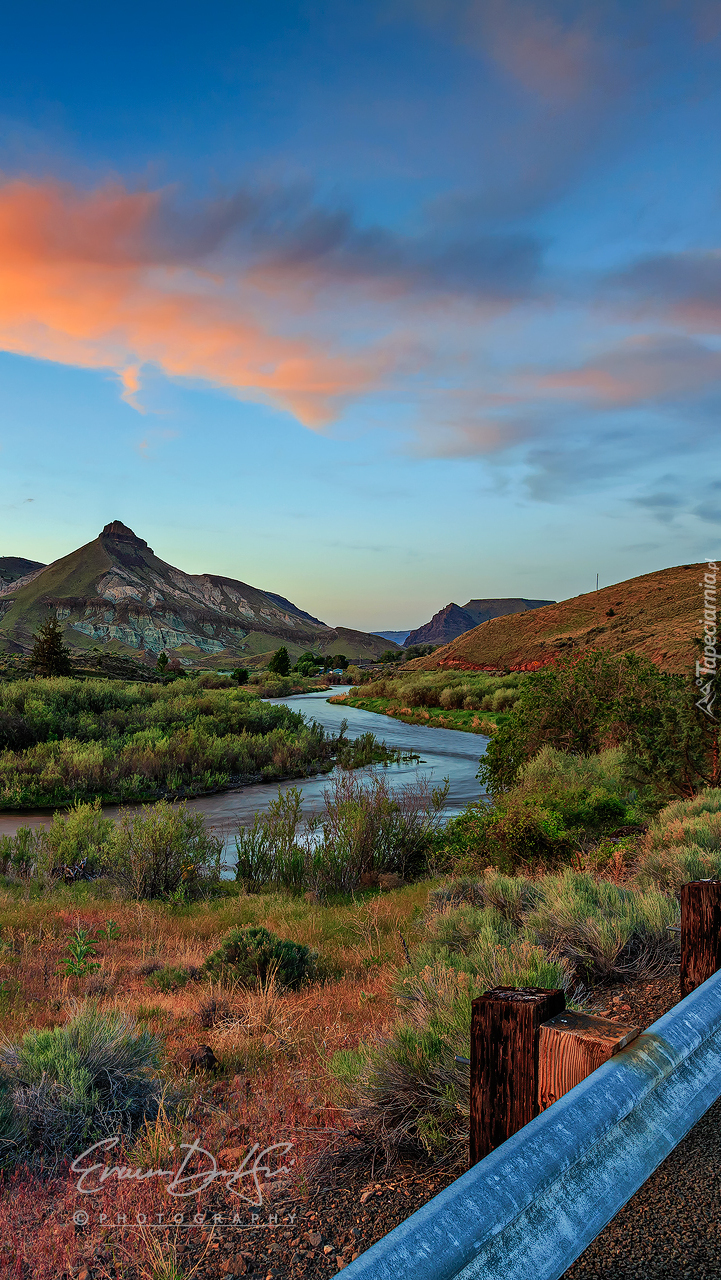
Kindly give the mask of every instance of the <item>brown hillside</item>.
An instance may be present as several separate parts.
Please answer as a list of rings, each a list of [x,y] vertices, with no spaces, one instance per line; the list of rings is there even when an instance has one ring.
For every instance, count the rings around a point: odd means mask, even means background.
[[[554,661],[558,656],[593,648],[615,653],[631,650],[649,657],[662,669],[673,672],[689,671],[695,660],[694,638],[701,633],[703,594],[700,585],[706,565],[683,565],[648,574],[590,593],[524,613],[494,618],[469,631],[427,657],[408,662],[407,669],[430,670],[444,667],[471,670],[532,670]]]

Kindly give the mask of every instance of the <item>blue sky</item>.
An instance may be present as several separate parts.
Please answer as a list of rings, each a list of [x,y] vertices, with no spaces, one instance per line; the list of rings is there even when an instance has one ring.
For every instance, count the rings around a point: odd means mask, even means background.
[[[512,0],[393,0],[361,3],[161,4],[122,6],[29,4],[8,14],[0,55],[0,383],[1,553],[51,559],[88,540],[112,518],[128,522],[162,557],[191,571],[221,572],[282,593],[328,622],[370,629],[418,625],[451,599],[504,595],[564,598],[641,572],[715,555],[721,516],[718,427],[721,398],[721,10],[717,4],[523,3]]]

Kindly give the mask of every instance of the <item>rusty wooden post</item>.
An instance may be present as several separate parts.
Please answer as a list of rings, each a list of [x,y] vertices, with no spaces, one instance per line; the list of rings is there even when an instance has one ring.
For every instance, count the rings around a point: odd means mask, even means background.
[[[680,975],[681,997],[684,998],[721,968],[721,881],[703,880],[684,884],[680,891],[681,911],[681,962]]]
[[[544,1110],[637,1037],[640,1029],[597,1016],[565,1010],[541,1025],[539,1033],[538,1100],[540,1112]]]
[[[563,1011],[566,1002],[563,991],[532,988],[495,988],[472,1002],[470,1089],[470,1165],[475,1164],[530,1121],[539,1112],[538,1095],[539,1028],[541,1023]]]

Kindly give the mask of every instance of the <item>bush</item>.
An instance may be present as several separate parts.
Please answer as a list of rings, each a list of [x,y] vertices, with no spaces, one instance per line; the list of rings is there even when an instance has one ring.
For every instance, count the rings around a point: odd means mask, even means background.
[[[359,778],[344,770],[339,772],[324,793],[324,811],[316,818],[304,824],[300,792],[294,788],[281,792],[265,814],[257,813],[251,828],[241,828],[236,838],[237,853],[236,876],[252,892],[267,886],[299,891],[305,887],[322,893],[351,892],[363,876],[392,872],[404,877],[422,872],[437,845],[448,787],[432,789],[423,781],[392,791],[385,777]]]
[[[144,1118],[155,1119],[163,1097],[163,1085],[154,1072],[160,1043],[146,1030],[138,1031],[132,1019],[118,1012],[102,1013],[90,1004],[64,1026],[27,1032],[19,1044],[5,1043],[0,1049],[0,1082],[3,1086],[0,1123],[7,1159],[14,1161],[37,1153],[56,1157],[78,1153],[94,1141],[116,1134],[130,1134]]]
[[[42,834],[42,853],[38,860],[38,870],[50,874],[66,866],[70,868],[85,860],[88,874],[97,874],[109,860],[115,826],[113,820],[103,816],[100,801],[97,799],[91,803],[75,802],[66,814],[56,813],[51,824]]]
[[[677,909],[673,900],[658,892],[626,889],[588,875],[568,871],[562,877],[544,877],[539,902],[526,916],[526,923],[544,947],[565,959],[579,982],[586,984],[622,980],[663,970],[677,953],[676,944],[669,934],[668,926],[676,921]]]
[[[205,827],[202,815],[188,812],[186,805],[173,806],[163,800],[138,812],[123,811],[116,829],[112,849],[113,874],[135,898],[169,897],[180,892],[191,898],[220,879],[223,840]]]
[[[147,985],[166,994],[184,987],[191,980],[192,974],[188,969],[181,966],[167,965],[153,972],[146,980]]]
[[[456,1063],[455,1056],[470,1056],[471,1001],[492,986],[518,986],[569,987],[569,976],[562,962],[549,959],[541,949],[523,940],[509,942],[505,928],[500,933],[489,916],[483,933],[468,953],[453,953],[439,945],[416,956],[413,968],[399,977],[395,993],[407,1012],[388,1040],[350,1060],[347,1055],[330,1065],[347,1084],[353,1084],[358,1098],[351,1114],[363,1126],[370,1142],[391,1161],[402,1149],[421,1150],[435,1156],[443,1154],[463,1165],[466,1161],[469,1132],[468,1069]]]
[[[567,863],[577,849],[624,824],[641,826],[646,813],[627,778],[625,754],[619,747],[588,756],[574,756],[544,744],[535,757],[518,768],[514,787],[496,793],[490,806],[482,802],[470,805],[464,813],[448,824],[445,832],[447,852],[458,869],[478,871],[489,865],[506,872]]]
[[[638,866],[638,879],[643,884],[651,884],[662,890],[678,895],[683,884],[691,880],[721,878],[721,789],[707,789],[692,800],[674,802],[660,812],[643,839]]]
[[[660,672],[651,661],[631,652],[619,655],[591,652],[580,658],[572,658],[531,674],[520,688],[517,704],[489,745],[479,770],[479,778],[493,796],[516,785],[520,769],[546,745],[574,755],[590,756],[609,746],[623,745],[627,778],[664,796],[674,793],[689,797],[701,785],[717,785],[721,778],[714,725],[696,705],[698,691],[693,680]]]
[[[264,982],[270,974],[274,973],[278,982],[284,986],[294,989],[313,976],[315,965],[315,956],[306,945],[279,938],[263,927],[238,928],[230,931],[216,950],[204,961],[203,972],[209,977],[226,982],[237,982],[248,985]]]

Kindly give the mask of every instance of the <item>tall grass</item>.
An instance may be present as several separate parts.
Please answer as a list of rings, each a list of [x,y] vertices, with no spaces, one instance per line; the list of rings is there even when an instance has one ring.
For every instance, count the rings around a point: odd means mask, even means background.
[[[305,824],[302,813],[300,792],[294,787],[280,793],[266,813],[257,813],[252,827],[240,829],[236,838],[237,855],[236,876],[252,891],[267,887],[293,890],[311,889],[323,894],[351,892],[364,877],[391,871],[402,878],[422,871],[437,842],[448,787],[434,789],[423,779],[393,791],[384,776],[360,776],[340,769],[325,790],[323,813]]]
[[[270,706],[243,688],[206,688],[201,679],[176,682],[168,686],[60,678],[0,684],[0,809],[61,805],[95,797],[121,801],[150,799],[167,794],[196,794],[227,786],[230,782],[300,776],[329,767],[337,744],[318,724],[307,725],[302,716],[284,706]]]
[[[638,868],[638,875],[641,882],[678,895],[682,884],[690,880],[721,878],[721,789],[709,788],[691,800],[677,801],[664,808],[649,828],[642,842]]]

